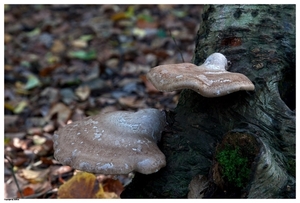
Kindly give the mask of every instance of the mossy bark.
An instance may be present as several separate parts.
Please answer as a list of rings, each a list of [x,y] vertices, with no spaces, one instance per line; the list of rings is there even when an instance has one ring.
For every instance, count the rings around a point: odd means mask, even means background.
[[[188,186],[193,177],[200,174],[207,176],[211,183],[205,192],[205,197],[237,197],[260,198],[295,198],[295,66],[295,5],[212,5],[205,8],[199,30],[197,34],[196,47],[193,62],[197,65],[201,65],[209,55],[215,52],[221,52],[232,64],[229,71],[243,73],[255,84],[255,92],[242,91],[218,98],[206,98],[190,90],[182,91],[177,108],[168,114],[169,126],[169,132],[163,134],[160,146],[167,158],[167,166],[156,173],[148,176],[137,174],[133,182],[123,193],[123,197],[176,198],[186,198],[189,191]],[[259,151],[252,161],[250,179],[244,186],[241,193],[235,194],[222,191],[213,179],[216,147],[221,143],[224,136],[233,133],[244,134],[255,138]]]

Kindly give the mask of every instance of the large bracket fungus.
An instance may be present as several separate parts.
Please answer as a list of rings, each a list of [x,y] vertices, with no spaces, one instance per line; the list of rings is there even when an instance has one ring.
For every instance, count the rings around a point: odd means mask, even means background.
[[[166,165],[165,156],[158,148],[157,143],[160,139],[161,134],[166,124],[165,113],[156,109],[149,108],[134,112],[118,111],[105,113],[85,118],[85,119],[71,123],[55,132],[53,137],[55,150],[54,155],[57,160],[63,164],[72,166],[73,168],[88,172],[106,174],[127,174],[133,171],[139,172],[144,174],[148,174],[156,172]]]
[[[153,68],[148,72],[147,77],[158,90],[163,91],[172,91],[184,89],[191,89],[195,91],[205,97],[217,97],[222,96],[238,91],[242,90],[246,90],[253,91],[255,88],[253,84],[245,75],[238,73],[231,73],[226,70],[227,66],[227,59],[223,54],[219,53],[214,53],[209,56],[202,65],[196,66],[195,64],[189,63],[174,64],[162,65]]]

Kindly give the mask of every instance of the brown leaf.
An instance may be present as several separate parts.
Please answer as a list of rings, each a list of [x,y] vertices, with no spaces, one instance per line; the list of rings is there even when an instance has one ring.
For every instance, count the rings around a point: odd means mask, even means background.
[[[128,108],[126,107],[135,108],[141,108],[145,106],[145,101],[142,99],[137,99],[137,97],[135,94],[134,96],[120,97],[118,100],[119,104],[122,106]]]
[[[40,196],[44,194],[50,190],[52,189],[52,185],[51,185],[50,181],[46,180],[48,181],[46,181],[39,183],[32,183],[27,186],[31,188],[36,192],[34,193],[39,196]]]
[[[113,194],[104,191],[102,186],[93,174],[85,172],[82,172],[78,173],[69,180],[62,185],[60,187],[58,191],[58,197],[61,198],[117,198],[117,196],[114,192]]]
[[[45,182],[35,183],[31,183],[26,185],[26,186],[22,191],[22,193],[24,197],[33,198],[39,197],[43,195],[47,192],[52,189],[52,187],[49,181],[43,181]],[[20,198],[21,196],[19,192],[17,192],[17,197]]]
[[[57,68],[61,66],[62,65],[58,63],[56,64],[45,67],[40,70],[39,75],[42,77],[51,76],[52,72]]]
[[[26,162],[28,161],[28,157],[24,154],[23,156],[19,156],[13,159],[13,162],[14,166],[21,166]]]
[[[4,43],[6,44],[10,42],[13,38],[13,36],[7,33],[5,33],[4,38]]]
[[[103,184],[103,188],[105,192],[113,192],[119,196],[120,196],[122,192],[124,189],[123,185],[122,184],[119,180],[115,180],[115,179],[110,178],[105,180],[104,180]]]
[[[54,131],[55,129],[54,123],[50,123],[46,124],[43,128],[43,131],[49,133]]]
[[[60,53],[64,52],[66,48],[64,44],[61,40],[55,40],[54,39],[53,44],[51,48],[51,51],[54,53]]]
[[[33,189],[32,188],[27,186],[28,187],[25,187],[22,191],[22,193],[24,197],[32,195],[35,193]],[[22,195],[18,192],[20,191],[17,192],[17,197],[20,198],[21,196]]]
[[[136,24],[138,28],[144,29],[147,28],[156,28],[158,27],[158,23],[156,22],[147,22],[146,20],[142,19],[138,19],[137,24]]]
[[[50,120],[56,113],[57,115],[58,122],[61,122],[66,123],[67,121],[70,117],[72,112],[71,112],[70,108],[65,105],[66,104],[60,103],[58,103],[54,105],[51,109],[47,117],[47,119],[49,119]]]
[[[43,164],[48,165],[52,165],[53,164],[53,160],[49,158],[45,157],[41,157],[40,160],[41,160]]]

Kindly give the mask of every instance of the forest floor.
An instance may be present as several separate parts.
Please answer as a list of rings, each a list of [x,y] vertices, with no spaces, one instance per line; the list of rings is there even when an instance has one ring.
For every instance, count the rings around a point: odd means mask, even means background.
[[[5,13],[4,17],[5,29],[4,40],[5,68],[4,97],[4,125],[5,129],[4,148],[5,157],[4,162],[4,198],[58,198],[57,192],[59,187],[77,172],[70,167],[62,165],[53,158],[53,132],[68,122],[79,120],[84,117],[100,113],[119,110],[134,111],[145,108],[154,108],[162,110],[171,110],[175,108],[179,97],[179,92],[162,93],[158,91],[147,81],[145,74],[153,67],[163,64],[171,64],[192,61],[196,34],[199,27],[202,5],[90,5],[86,6],[74,5],[5,5]],[[107,186],[104,192],[114,192],[110,190]],[[118,198],[121,192],[115,192]],[[105,180],[97,177],[99,182]]]

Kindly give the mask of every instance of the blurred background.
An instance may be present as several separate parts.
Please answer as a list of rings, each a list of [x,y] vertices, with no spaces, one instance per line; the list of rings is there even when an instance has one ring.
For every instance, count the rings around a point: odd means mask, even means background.
[[[5,99],[4,103],[5,151],[4,167],[5,179],[5,198],[21,197],[17,188],[16,179],[24,196],[35,198],[57,198],[57,188],[74,174],[74,170],[69,167],[63,166],[56,162],[53,156],[52,136],[54,131],[63,126],[69,121],[75,121],[87,116],[109,111],[122,110],[133,111],[144,108],[155,108],[163,110],[171,110],[175,108],[179,97],[179,92],[162,93],[156,90],[147,80],[145,74],[153,67],[158,65],[188,62],[192,61],[196,35],[199,26],[202,9],[202,5],[54,5],[4,5],[4,20],[5,26],[4,35],[5,75],[4,89]]]

